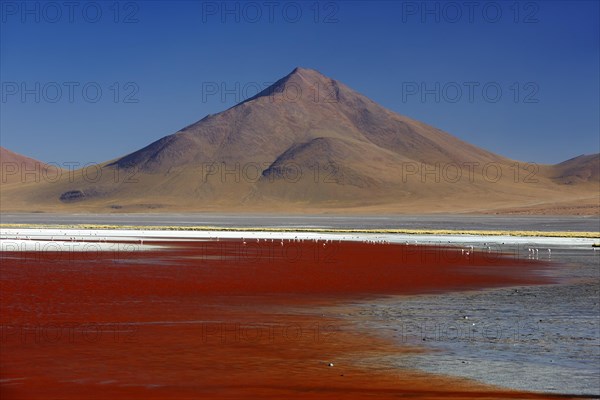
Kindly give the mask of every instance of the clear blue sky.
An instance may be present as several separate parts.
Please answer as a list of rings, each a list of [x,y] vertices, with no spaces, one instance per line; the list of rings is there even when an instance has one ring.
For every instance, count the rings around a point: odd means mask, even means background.
[[[543,1],[539,2],[479,1],[471,8],[464,2],[428,2],[424,11],[421,1],[342,1],[225,2],[167,1],[114,2],[110,1],[84,2],[26,2],[1,0],[1,36],[1,146],[49,162],[100,162],[132,152],[205,116],[223,110],[255,92],[254,88],[277,80],[297,66],[313,68],[356,89],[391,110],[431,124],[479,146],[516,159],[552,164],[583,153],[600,152],[599,81],[599,3],[595,1]],[[223,84],[234,93],[207,95],[206,87]],[[498,88],[503,95],[496,100]]]

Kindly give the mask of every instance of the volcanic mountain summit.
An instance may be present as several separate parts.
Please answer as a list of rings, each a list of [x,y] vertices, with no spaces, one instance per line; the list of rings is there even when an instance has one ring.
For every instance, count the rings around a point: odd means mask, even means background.
[[[463,142],[439,130],[389,111],[337,81],[328,78],[313,70],[298,68],[259,94],[221,113],[209,116],[185,128],[115,162],[121,168],[136,167],[146,171],[154,171],[207,161],[244,163],[256,161],[276,163],[283,160],[293,161],[296,157],[321,152],[324,157],[339,157],[355,149],[367,156],[374,152],[380,157],[393,159],[398,157],[419,162],[438,161],[463,161],[465,157],[485,162],[502,160],[501,158]]]
[[[567,203],[582,200],[597,204],[598,172],[587,173],[583,179],[570,179],[569,191],[564,190],[565,180],[560,166],[540,166],[514,161],[476,147],[438,129],[388,110],[339,82],[310,69],[296,68],[288,75],[257,95],[215,115],[210,115],[133,153],[101,165],[101,176],[93,181],[80,174],[75,174],[75,178],[5,189],[5,200],[37,209],[123,209],[133,211],[152,209],[210,210],[215,209],[234,211],[273,210],[281,211],[371,209],[393,211],[468,211]],[[597,155],[582,159],[583,170],[598,169]],[[568,173],[577,175],[578,167],[570,163]]]

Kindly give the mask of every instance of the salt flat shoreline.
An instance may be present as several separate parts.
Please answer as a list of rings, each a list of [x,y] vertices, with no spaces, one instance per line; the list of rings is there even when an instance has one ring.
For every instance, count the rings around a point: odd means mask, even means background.
[[[487,247],[494,246],[493,251],[503,250],[498,246],[552,246],[589,247],[598,243],[598,239],[587,237],[531,236],[468,234],[412,234],[368,232],[301,231],[287,230],[206,230],[132,229],[78,229],[56,228],[1,228],[0,233],[0,251],[48,251],[53,250],[86,251],[106,251],[115,250],[116,242],[131,244],[130,250],[146,250],[160,247],[156,242],[187,240],[245,239],[257,241],[264,240],[293,241],[298,240],[380,242],[406,244],[450,245],[464,245],[468,244]]]
[[[376,215],[322,214],[280,214],[214,213],[203,212],[193,213],[114,213],[110,214],[78,213],[74,214],[54,213],[12,213],[0,212],[0,227],[10,228],[9,224],[13,224],[17,227],[39,227],[112,226],[116,229],[123,229],[127,226],[157,228],[174,226],[192,230],[198,227],[247,228],[253,227],[281,229],[371,229],[380,230],[387,229],[438,230],[451,229],[461,231],[485,230],[490,231],[540,231],[599,232],[600,216],[513,216],[460,214],[402,215],[380,214]]]

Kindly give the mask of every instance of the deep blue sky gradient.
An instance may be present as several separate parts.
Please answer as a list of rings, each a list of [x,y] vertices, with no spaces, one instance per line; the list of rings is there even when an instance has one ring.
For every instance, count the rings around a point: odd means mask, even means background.
[[[274,82],[298,66],[314,68],[364,94],[389,109],[443,129],[469,142],[514,159],[552,164],[585,153],[600,152],[599,7],[598,1],[478,2],[471,17],[465,2],[429,2],[425,4],[433,13],[421,15],[422,2],[390,1],[379,2],[365,1],[319,2],[316,23],[314,1],[278,2],[271,21],[265,1],[253,2],[263,14],[258,22],[252,22],[256,11],[244,2],[150,1],[116,3],[120,15],[115,16],[113,1],[75,2],[72,22],[67,8],[58,3],[63,16],[55,23],[55,8],[47,2],[27,2],[32,13],[22,14],[22,2],[2,1],[0,35],[0,79],[2,83],[0,124],[1,146],[49,162],[100,162],[127,154],[206,116],[228,108],[243,98],[244,93],[207,95],[203,88],[215,84],[234,89],[237,85],[253,96],[255,87]],[[82,86],[90,82],[102,89],[102,97],[94,104],[83,97]],[[422,85],[433,90],[439,84],[440,99],[406,92]],[[21,85],[34,89],[37,81],[40,85],[40,102],[31,93],[22,98]],[[72,103],[64,82],[77,82]],[[63,86],[62,94],[54,104],[54,84]],[[477,84],[471,102],[465,82]],[[501,87],[503,97],[493,103],[494,87]],[[96,23],[93,11],[99,6],[103,14]],[[120,91],[116,103],[112,86],[116,81]],[[123,102],[132,89],[140,89],[129,98],[135,103]],[[292,22],[296,8],[303,10],[297,22]],[[224,7],[235,10],[233,14],[220,15]],[[488,83],[489,99],[481,90]],[[456,86],[464,89],[457,101]],[[503,14],[494,22],[496,9]],[[457,9],[463,14],[455,23]],[[15,84],[20,92],[11,95]],[[519,100],[513,98],[518,86]],[[131,23],[122,21],[128,15]]]

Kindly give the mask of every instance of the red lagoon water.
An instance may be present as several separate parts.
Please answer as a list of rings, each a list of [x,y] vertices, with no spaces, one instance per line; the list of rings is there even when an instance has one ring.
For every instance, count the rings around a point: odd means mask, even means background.
[[[343,242],[300,242],[223,240],[164,242],[165,248],[150,251],[2,253],[0,272],[0,393],[2,399],[187,399],[290,398],[392,398],[409,396],[419,398],[541,398],[551,396],[502,390],[463,380],[395,368],[386,364],[385,356],[425,350],[399,346],[371,333],[355,329],[351,322],[321,314],[319,306],[397,295],[547,283],[541,272],[548,267],[533,261],[512,259],[499,254],[474,251],[467,256],[459,249],[421,246]]]

